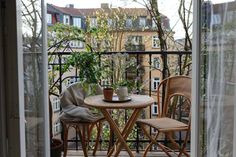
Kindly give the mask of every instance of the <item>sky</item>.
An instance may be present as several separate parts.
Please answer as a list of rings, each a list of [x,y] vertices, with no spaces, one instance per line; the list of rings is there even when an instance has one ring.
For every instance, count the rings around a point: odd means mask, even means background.
[[[75,8],[100,8],[101,3],[108,3],[113,7],[131,7],[135,8],[145,7],[135,2],[132,1],[134,0],[46,0],[46,2],[52,4],[63,7],[67,5],[65,4],[74,4]],[[182,25],[179,19],[178,12],[178,5],[180,0],[158,0],[159,8],[161,13],[167,16],[170,20],[170,25],[174,32],[175,32],[174,37],[175,39],[179,39],[184,37],[184,31],[182,27]],[[213,3],[220,3],[229,1],[233,1],[231,0],[213,0]],[[189,1],[191,0],[187,0],[185,1]]]

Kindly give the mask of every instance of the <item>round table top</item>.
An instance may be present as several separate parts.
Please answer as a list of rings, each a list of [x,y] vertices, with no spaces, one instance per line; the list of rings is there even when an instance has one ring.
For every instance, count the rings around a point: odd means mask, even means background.
[[[148,106],[149,106],[154,103],[154,99],[153,98],[146,95],[131,95],[131,101],[125,102],[106,102],[103,100],[104,96],[102,95],[98,95],[94,96],[90,96],[86,98],[85,97],[84,103],[91,107],[99,108],[116,109],[129,109],[140,108],[144,108]]]

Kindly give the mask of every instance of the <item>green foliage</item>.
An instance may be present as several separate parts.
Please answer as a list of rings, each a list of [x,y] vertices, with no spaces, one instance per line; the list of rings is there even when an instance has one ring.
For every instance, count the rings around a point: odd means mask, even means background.
[[[67,62],[67,66],[68,65],[78,68],[76,69],[79,69],[79,77],[81,81],[88,83],[98,83],[99,80],[101,75],[101,69],[99,66],[99,64],[98,55],[93,52],[75,52],[68,58]]]
[[[83,30],[77,27],[69,25],[61,24],[62,23],[58,23],[52,26],[48,27],[48,46],[50,47],[55,44],[62,41],[78,41],[85,42],[84,35],[85,37],[85,34]],[[63,44],[60,45],[63,46]]]
[[[121,51],[125,49],[121,43],[124,38],[123,34],[126,30],[126,22],[127,18],[130,18],[128,14],[121,8],[115,8],[117,9],[112,8],[114,9],[101,9],[95,12],[92,16],[87,18],[87,26],[88,26],[86,34],[87,39],[89,42],[94,41],[93,45],[94,43],[96,51],[102,52],[103,51]],[[95,25],[93,21],[92,21],[95,16],[97,21]],[[132,17],[132,21],[133,20],[138,17]]]

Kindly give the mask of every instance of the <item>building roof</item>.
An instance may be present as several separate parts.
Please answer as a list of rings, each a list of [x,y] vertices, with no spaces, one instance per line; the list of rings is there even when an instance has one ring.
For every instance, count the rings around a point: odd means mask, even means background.
[[[109,8],[105,9],[101,8],[91,8],[87,9],[79,9],[83,16],[94,16],[97,11],[103,11],[109,13],[113,11],[119,11],[125,13],[130,16],[148,16],[150,15],[147,9],[143,8]]]
[[[231,1],[233,2],[228,2],[215,4],[213,5],[214,9],[214,13],[220,13],[225,11],[223,10],[231,11],[235,11],[236,9],[236,1]]]
[[[82,16],[82,15],[79,9],[75,8],[67,7],[61,7],[51,4],[50,3],[51,6],[63,13],[66,14],[73,16]]]
[[[65,7],[61,7],[51,4],[50,4],[52,7],[61,12],[65,14],[67,14],[73,16],[95,16],[95,13],[98,11],[103,11],[109,13],[113,11],[119,11],[125,13],[129,16],[151,16],[146,8],[113,8],[79,8]],[[167,17],[165,15],[161,14],[163,17]]]
[[[151,19],[149,11],[145,8],[109,8],[107,3],[106,5],[105,3],[105,8],[103,3],[101,8],[74,8],[73,5],[67,5],[70,7],[60,7],[55,5],[49,4],[48,5],[48,11],[51,12],[60,12],[58,13],[66,14],[72,16],[77,16],[90,17],[94,17],[96,16],[96,12],[101,11],[107,13],[108,13],[108,17],[110,13],[116,11],[114,12],[118,12],[125,13],[127,16],[136,17],[134,16],[138,17],[142,16],[146,17],[150,20]],[[169,18],[166,16],[162,14],[161,14],[163,21],[164,26],[169,29]]]

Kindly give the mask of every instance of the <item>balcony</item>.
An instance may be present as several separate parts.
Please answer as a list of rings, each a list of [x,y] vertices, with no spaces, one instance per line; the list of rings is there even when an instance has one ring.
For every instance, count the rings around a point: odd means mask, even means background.
[[[145,45],[143,44],[138,45],[134,45],[126,44],[125,46],[125,50],[128,51],[145,51]]]
[[[139,94],[145,94],[150,96],[156,99],[156,91],[158,83],[154,78],[159,78],[159,82],[160,81],[170,75],[191,75],[191,64],[186,64],[191,57],[191,52],[167,51],[125,51],[120,54],[126,54],[135,61],[135,69],[131,70],[127,68],[125,74],[126,79],[130,80],[139,78],[137,84],[142,84],[142,89],[140,86],[136,86],[134,93]],[[70,84],[79,81],[78,69],[74,68],[70,69],[70,72],[65,72],[63,67],[66,63],[67,58],[73,53],[73,51],[69,52],[59,52],[55,51],[48,56],[54,58],[49,63],[50,70],[54,69],[58,70],[57,74],[53,79],[53,83],[50,89],[57,87],[57,91],[51,91],[50,94],[56,97],[62,92],[64,88]],[[130,136],[126,142],[128,143],[130,148],[139,156],[145,148],[150,141],[146,139],[142,133],[141,129],[137,126],[135,126]],[[79,137],[72,131],[70,135],[68,156],[75,156],[79,155],[83,156]],[[98,156],[104,156],[108,147],[109,137],[101,135],[99,152],[97,152]],[[155,118],[158,114],[155,109],[155,104],[145,110],[142,116],[144,118]],[[102,66],[105,59],[119,52],[106,52],[104,53],[98,53],[99,65]],[[125,110],[120,113],[124,116],[118,120],[122,123],[127,121],[127,117],[131,116],[128,110]],[[153,147],[150,156],[155,156],[159,155],[164,156],[157,147]],[[175,140],[180,143],[183,143],[182,132],[179,132]],[[158,139],[158,141],[163,143],[168,144],[168,142],[163,135],[162,139]],[[56,134],[56,137],[61,138],[60,132]],[[114,143],[116,139],[113,134],[112,139],[113,139],[112,143]],[[150,134],[154,134],[155,130],[150,130]],[[101,79],[100,83],[103,87],[104,83]],[[126,152],[121,151],[121,154],[127,155]],[[156,63],[157,59],[154,58],[160,58],[158,63]],[[184,115],[181,110],[179,115]],[[115,69],[114,68],[112,63],[111,69]],[[109,128],[106,125],[105,128]],[[93,139],[90,141],[93,143]],[[105,130],[108,132],[110,130]]]

